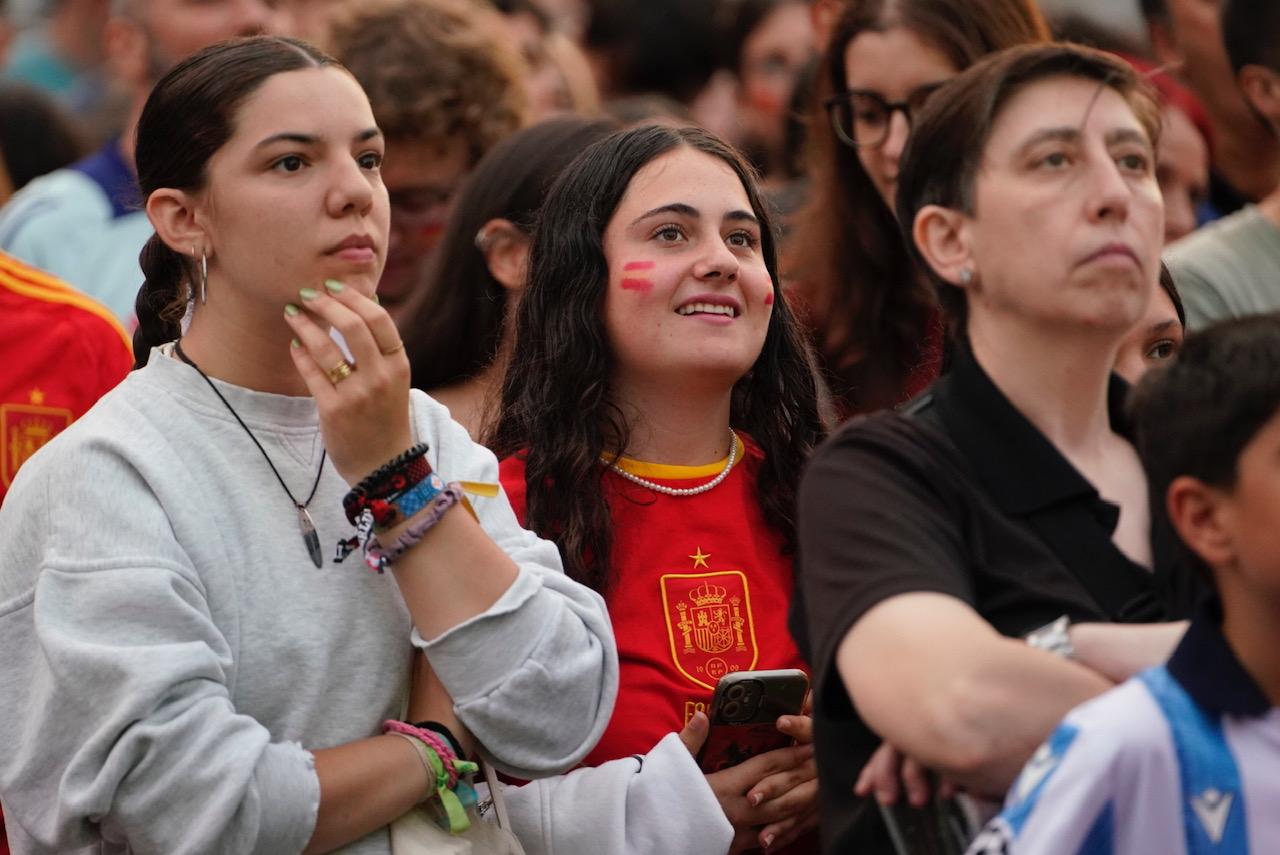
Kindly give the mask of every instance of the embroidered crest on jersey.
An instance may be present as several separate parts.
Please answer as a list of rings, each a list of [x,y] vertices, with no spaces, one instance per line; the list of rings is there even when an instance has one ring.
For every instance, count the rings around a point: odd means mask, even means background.
[[[0,482],[9,487],[19,467],[55,435],[70,425],[73,420],[72,413],[67,409],[41,406],[43,395],[37,390],[32,390],[32,405],[12,404],[0,404]]]
[[[1191,805],[1195,814],[1212,843],[1219,844],[1222,839],[1230,813],[1234,794],[1210,787],[1191,799]]]
[[[697,685],[713,691],[717,681],[726,674],[754,668],[758,655],[747,577],[741,571],[721,571],[698,574],[665,574],[660,579],[666,624],[674,664],[681,674]]]

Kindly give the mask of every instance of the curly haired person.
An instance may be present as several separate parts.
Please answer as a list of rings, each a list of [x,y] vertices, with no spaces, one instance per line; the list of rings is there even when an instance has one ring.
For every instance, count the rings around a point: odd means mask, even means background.
[[[527,107],[521,79],[522,59],[489,13],[464,0],[378,0],[347,5],[335,15],[328,46],[356,78],[369,97],[377,123],[386,136],[388,154],[382,176],[391,198],[391,228],[387,262],[378,287],[379,299],[400,323],[413,301],[420,272],[440,240],[457,189],[489,148],[525,124]]]

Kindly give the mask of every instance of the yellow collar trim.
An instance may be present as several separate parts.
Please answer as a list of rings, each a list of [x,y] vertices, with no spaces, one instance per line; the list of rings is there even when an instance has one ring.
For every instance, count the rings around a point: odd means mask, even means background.
[[[717,462],[695,466],[671,465],[641,461],[626,457],[620,457],[616,462],[617,467],[637,477],[667,480],[677,480],[700,479],[714,476],[723,472],[728,456]],[[741,439],[737,438],[735,468],[745,457],[745,448]]]

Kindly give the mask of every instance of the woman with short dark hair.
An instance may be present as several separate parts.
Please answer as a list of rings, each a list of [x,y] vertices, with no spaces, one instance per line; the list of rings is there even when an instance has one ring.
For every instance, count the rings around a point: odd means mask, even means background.
[[[881,413],[851,422],[813,456],[800,492],[800,633],[815,669],[818,754],[825,798],[828,851],[845,852],[882,834],[875,819],[858,828],[856,795],[896,799],[899,771],[895,748],[910,760],[901,768],[909,802],[920,806],[928,798],[921,767],[933,769],[975,795],[999,796],[1066,710],[1167,655],[1184,625],[1157,623],[1189,616],[1197,590],[1193,577],[1160,558],[1161,526],[1152,526],[1145,482],[1123,415],[1125,384],[1111,374],[1116,352],[1155,292],[1164,224],[1154,165],[1159,108],[1134,71],[1109,55],[1071,46],[1026,46],[994,55],[957,76],[918,114],[897,186],[897,209],[904,236],[936,290],[956,340],[953,370],[903,413]]]

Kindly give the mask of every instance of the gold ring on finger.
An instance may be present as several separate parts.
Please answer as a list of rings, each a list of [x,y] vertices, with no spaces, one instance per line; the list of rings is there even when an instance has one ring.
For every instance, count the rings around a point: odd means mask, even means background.
[[[354,366],[345,359],[327,371],[327,376],[331,383],[335,386],[352,374],[354,370]]]
[[[384,356],[390,356],[404,349],[406,344],[401,339],[397,344],[387,349],[380,350]]]

